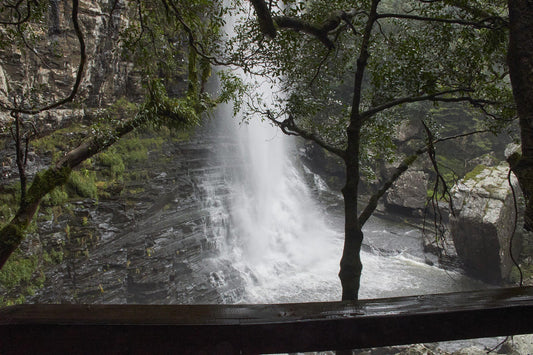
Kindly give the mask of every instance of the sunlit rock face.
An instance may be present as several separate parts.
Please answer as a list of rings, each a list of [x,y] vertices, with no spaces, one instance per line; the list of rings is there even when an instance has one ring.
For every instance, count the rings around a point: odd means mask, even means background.
[[[508,165],[504,163],[495,167],[487,167],[479,166],[457,183],[452,190],[455,215],[450,215],[450,228],[457,252],[467,272],[476,277],[489,282],[498,283],[507,278],[513,265],[510,250],[510,242],[513,231],[515,218],[515,210],[512,191],[508,182]],[[513,255],[516,259],[520,253],[521,241],[518,232],[513,239]],[[519,191],[517,181],[512,179],[515,191]]]

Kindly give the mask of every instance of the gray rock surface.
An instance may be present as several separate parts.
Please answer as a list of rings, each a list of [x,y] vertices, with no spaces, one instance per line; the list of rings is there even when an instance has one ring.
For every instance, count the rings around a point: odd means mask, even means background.
[[[72,209],[72,215],[59,217],[55,222],[43,223],[38,232],[45,240],[50,241],[52,236],[64,244],[65,254],[63,262],[45,270],[46,280],[44,287],[27,301],[33,303],[131,303],[153,304],[236,303],[242,295],[243,281],[230,263],[220,257],[220,231],[213,227],[214,220],[221,217],[227,199],[232,197],[224,181],[224,167],[221,162],[211,158],[216,150],[236,148],[231,142],[220,145],[214,145],[214,138],[199,133],[188,142],[167,142],[163,149],[150,153],[150,159],[138,168],[148,173],[141,181],[128,181],[121,196],[107,199],[102,198],[96,203],[90,200],[79,201]],[[168,154],[168,160],[160,159],[163,154]],[[127,192],[133,190],[141,191],[137,193]]]
[[[33,98],[42,106],[63,99],[69,95],[74,84],[79,61],[79,42],[72,29],[71,12],[71,1],[59,1],[57,7],[55,30],[40,34],[41,38],[36,44],[35,50],[46,62],[41,62],[33,57],[30,51],[24,52],[16,47],[0,48],[0,100],[5,103],[11,103],[10,97],[17,91],[29,91],[25,84],[31,81]],[[83,78],[76,98],[77,102],[83,102],[90,107],[105,106],[113,102],[119,97],[127,95],[129,99],[135,101],[142,97],[141,81],[137,71],[132,62],[123,58],[121,48],[117,47],[120,28],[127,24],[129,15],[126,8],[122,2],[118,2],[112,16],[108,16],[109,2],[102,0],[81,0],[79,6],[79,20],[82,25],[86,47],[87,59]],[[67,107],[52,112],[55,121],[61,121],[65,118],[79,118],[79,109]],[[8,112],[0,112],[0,121],[11,119]],[[43,119],[51,113],[45,113],[36,118],[37,122]]]
[[[408,170],[398,178],[387,193],[386,198],[387,207],[392,208],[400,208],[415,211],[421,211],[424,209],[426,202],[428,180],[428,176],[425,172],[416,170]]]
[[[512,192],[507,179],[509,169],[506,162],[494,167],[487,167],[479,166],[456,184],[452,189],[455,214],[450,214],[450,229],[458,255],[468,273],[487,282],[498,283],[507,278],[513,265],[509,247],[515,219],[515,211]],[[521,241],[516,236],[513,241],[513,255],[517,257],[520,253]],[[513,178],[513,187],[518,191],[517,181]]]

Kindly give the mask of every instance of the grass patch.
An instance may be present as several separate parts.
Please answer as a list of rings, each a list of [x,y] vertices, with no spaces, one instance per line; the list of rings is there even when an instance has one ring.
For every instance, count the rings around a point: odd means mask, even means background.
[[[19,252],[15,252],[8,260],[0,271],[0,285],[8,289],[11,289],[17,286],[24,282],[29,282],[39,266],[39,261],[37,256],[33,255],[29,257],[22,257]]]
[[[487,166],[481,164],[479,165],[478,165],[471,171],[466,174],[464,178],[465,181],[470,180],[478,181],[477,177],[481,172],[487,168]]]
[[[54,161],[62,156],[61,152],[68,151],[81,143],[87,134],[87,127],[81,124],[71,124],[71,125],[57,130],[47,136],[32,141],[31,145],[37,154],[51,154]]]
[[[87,198],[97,198],[96,173],[87,169],[82,169],[78,171],[72,171],[69,179],[67,182],[67,190],[70,192],[75,194],[80,197]]]
[[[42,202],[44,206],[60,206],[66,204],[69,200],[69,195],[64,186],[58,186],[44,197],[42,201]]]
[[[98,155],[97,160],[99,164],[107,168],[104,170],[104,174],[111,178],[113,180],[123,180],[123,174],[125,170],[125,166],[122,158],[120,154],[116,153],[115,149],[110,149],[107,151],[103,152]]]

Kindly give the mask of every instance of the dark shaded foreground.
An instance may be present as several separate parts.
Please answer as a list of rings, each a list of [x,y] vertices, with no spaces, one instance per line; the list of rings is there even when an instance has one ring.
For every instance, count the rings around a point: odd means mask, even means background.
[[[431,295],[353,301],[262,305],[20,305],[0,309],[0,354],[57,353],[141,354],[152,353],[191,353],[236,354],[309,351],[361,348],[520,334],[533,333],[533,287],[526,287]]]

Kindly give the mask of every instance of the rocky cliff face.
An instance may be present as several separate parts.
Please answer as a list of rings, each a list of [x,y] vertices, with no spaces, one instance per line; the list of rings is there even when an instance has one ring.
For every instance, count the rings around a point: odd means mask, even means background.
[[[510,242],[514,227],[515,211],[512,192],[507,179],[509,169],[506,163],[493,167],[487,167],[479,166],[458,183],[452,190],[455,214],[450,216],[450,229],[457,252],[467,272],[474,276],[487,282],[498,283],[507,278],[513,265],[510,250]],[[516,233],[513,242],[513,255],[516,259],[520,255],[521,243],[520,234]],[[515,179],[513,179],[513,187],[518,193],[519,189]]]
[[[25,97],[26,103],[30,100],[40,107],[68,96],[74,84],[79,61],[80,49],[78,40],[72,28],[71,11],[71,1],[51,1],[51,10],[48,14],[48,31],[36,31],[38,39],[34,44],[33,50],[13,46],[0,49],[0,101],[12,103],[13,97]],[[80,0],[79,21],[84,35],[87,57],[83,78],[76,100],[86,108],[98,108],[113,102],[116,98],[127,95],[133,101],[138,100],[142,95],[139,76],[131,62],[123,59],[119,38],[119,30],[128,24],[128,14],[122,1],[117,2],[104,0]],[[85,111],[71,105],[52,112],[43,113],[37,118],[43,124],[56,126],[66,119],[83,117]],[[8,119],[8,113],[2,112],[0,119]]]

